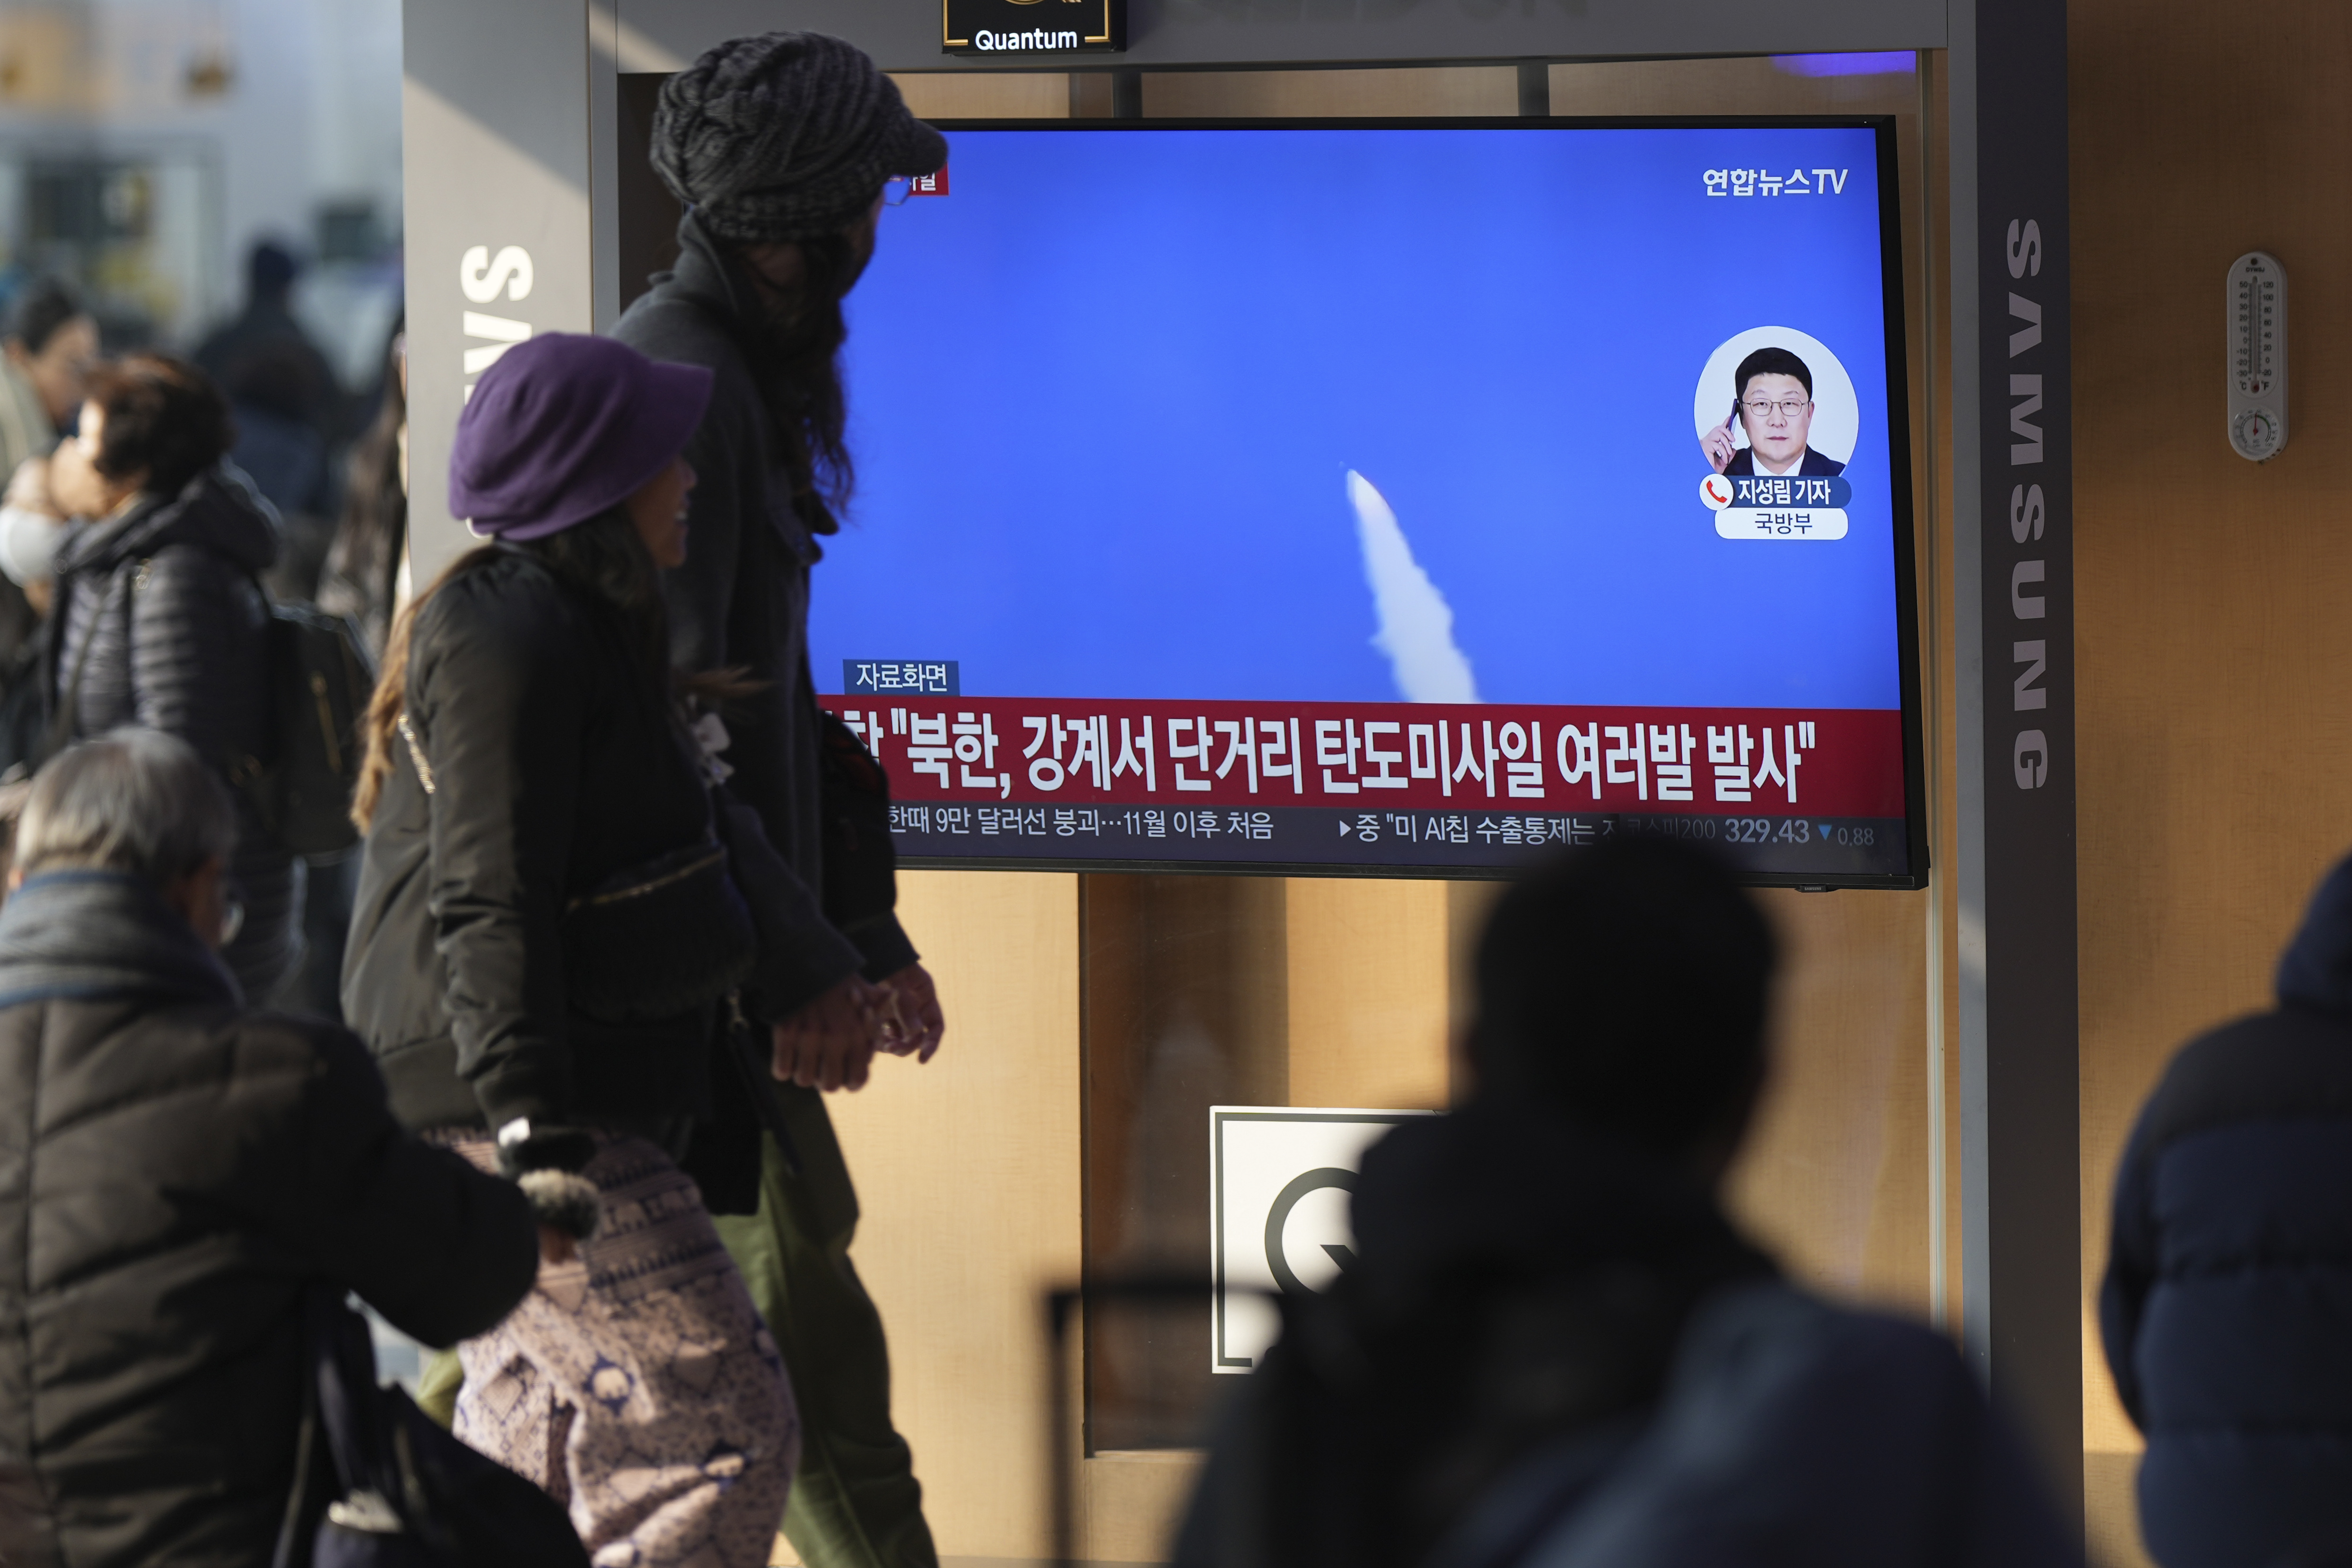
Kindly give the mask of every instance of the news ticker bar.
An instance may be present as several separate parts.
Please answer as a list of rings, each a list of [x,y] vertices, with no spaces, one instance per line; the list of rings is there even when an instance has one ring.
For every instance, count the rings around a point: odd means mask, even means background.
[[[1688,815],[1495,812],[1344,811],[1322,807],[1181,807],[989,805],[918,801],[893,803],[893,840],[902,859],[914,862],[1169,862],[1445,869],[1506,868],[1622,835],[1662,835],[1708,843],[1750,873],[1800,878],[1895,877],[1908,872],[1903,819],[1774,816],[1717,817]]]
[[[895,799],[946,805],[1293,809],[1311,805],[1364,813],[1691,816],[1882,820],[1905,815],[1902,715],[1895,710],[1704,709],[1377,703],[1280,703],[831,695],[818,700],[849,722],[887,770]]]

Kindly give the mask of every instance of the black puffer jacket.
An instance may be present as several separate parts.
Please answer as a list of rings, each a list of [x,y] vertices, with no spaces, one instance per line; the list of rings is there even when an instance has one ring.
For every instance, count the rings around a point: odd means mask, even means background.
[[[820,719],[805,647],[812,571],[823,552],[793,505],[791,479],[774,447],[777,438],[744,353],[747,284],[721,256],[690,214],[679,227],[680,258],[625,315],[612,334],[654,359],[703,365],[715,373],[710,405],[684,454],[698,478],[689,502],[690,551],[686,565],[666,575],[677,663],[686,669],[746,668],[768,686],[730,718],[731,792],[760,812],[772,842],[807,889],[835,890],[800,940],[814,952],[828,946],[835,921],[858,947],[866,977],[878,980],[915,961],[916,952],[891,910],[893,857],[887,837],[844,835],[840,812],[828,808]]]
[[[707,839],[713,826],[700,763],[633,650],[620,611],[566,584],[529,551],[500,546],[488,562],[446,582],[422,608],[413,630],[404,701],[416,749],[401,744],[368,835],[342,992],[345,1016],[380,1057],[396,1110],[411,1127],[501,1125],[515,1118],[660,1133],[709,1110],[711,1009],[635,1025],[596,1022],[566,1003],[562,922],[567,902],[620,875]],[[790,995],[810,995],[856,966],[856,952],[825,927],[745,814],[728,838],[765,949],[755,988]]]
[[[272,742],[272,696],[268,671],[269,610],[257,579],[278,553],[276,520],[235,470],[221,467],[199,476],[174,497],[143,496],[118,518],[75,525],[59,544],[57,605],[49,629],[52,712],[71,707],[70,738],[90,737],[127,724],[162,731],[186,741],[226,778],[250,759],[268,757]],[[293,857],[276,843],[240,792],[238,844],[231,868],[245,911],[244,925],[224,957],[249,997],[260,1000],[290,971],[299,955],[300,888]]]
[[[404,1331],[437,1345],[487,1331],[528,1291],[537,1273],[537,1232],[521,1192],[404,1134],[387,1110],[382,1082],[359,1043],[331,1025],[240,1010],[228,974],[149,886],[127,876],[69,871],[31,879],[0,910],[0,1563],[79,1568],[249,1568],[267,1562],[290,1489],[300,1407],[303,1296],[319,1283],[354,1289]]]
[[[2142,1111],[2116,1175],[2109,1264],[2099,1300],[2105,1354],[2123,1403],[2147,1439],[2138,1478],[2142,1531],[2151,1553],[2168,1568],[2212,1568],[2284,1562],[2298,1548],[2352,1541],[2352,860],[2325,880],[2277,972],[2277,1008],[2225,1025],[2183,1047]]]

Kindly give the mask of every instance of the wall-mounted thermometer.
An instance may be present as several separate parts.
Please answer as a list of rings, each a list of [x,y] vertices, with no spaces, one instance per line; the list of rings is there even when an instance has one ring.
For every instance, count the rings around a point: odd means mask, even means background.
[[[2264,461],[2279,453],[2288,439],[2287,279],[2282,265],[2266,252],[2252,251],[2236,259],[2228,272],[2229,438],[2232,448],[2249,460]]]

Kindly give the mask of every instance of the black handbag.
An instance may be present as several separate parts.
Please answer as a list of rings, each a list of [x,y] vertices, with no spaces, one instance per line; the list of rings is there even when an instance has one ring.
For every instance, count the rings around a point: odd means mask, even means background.
[[[590,1568],[590,1560],[562,1506],[535,1484],[466,1445],[424,1415],[401,1388],[379,1386],[368,1326],[337,1289],[319,1286],[305,1301],[307,1359],[295,1483],[271,1568]]]
[[[615,873],[567,902],[558,931],[568,1005],[597,1022],[623,1024],[668,1018],[716,1001],[742,985],[757,963],[758,936],[749,908],[730,875],[729,851],[713,832],[702,841]],[[437,790],[430,762],[405,714],[397,725],[427,795]],[[721,803],[706,795],[706,807],[716,813]]]
[[[669,1017],[711,1003],[740,986],[752,972],[758,954],[757,934],[749,909],[730,874],[728,850],[714,838],[624,870],[568,903],[560,931],[569,1005],[598,1022],[626,1023]]]

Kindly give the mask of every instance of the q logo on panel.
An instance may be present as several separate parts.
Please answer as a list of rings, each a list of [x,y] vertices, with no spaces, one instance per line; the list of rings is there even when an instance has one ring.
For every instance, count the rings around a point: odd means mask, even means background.
[[[1233,1373],[1251,1371],[1280,1331],[1279,1297],[1309,1295],[1326,1288],[1356,1261],[1350,1205],[1365,1151],[1400,1124],[1433,1114],[1425,1110],[1260,1106],[1211,1107],[1212,1372]]]

